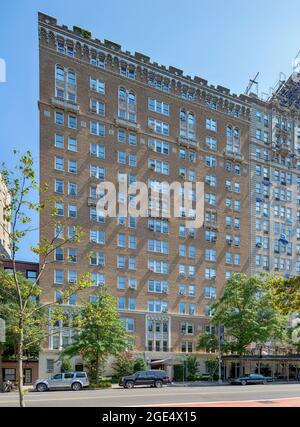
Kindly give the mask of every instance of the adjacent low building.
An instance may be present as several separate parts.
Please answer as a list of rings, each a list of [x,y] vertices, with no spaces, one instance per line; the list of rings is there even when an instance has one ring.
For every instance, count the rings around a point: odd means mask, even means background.
[[[1,367],[4,381],[8,380],[15,382],[17,378],[17,372],[16,349],[12,348],[7,348],[2,356],[2,360]],[[39,368],[38,355],[33,355],[25,354],[23,361],[23,375],[24,385],[31,385],[38,379],[39,373]],[[35,281],[38,276],[39,272],[39,263],[34,262],[20,261],[16,260],[16,267],[17,271],[23,274],[27,279],[31,281]],[[9,272],[12,272],[13,266],[13,261],[8,259],[1,261],[0,265],[0,269],[3,269]]]

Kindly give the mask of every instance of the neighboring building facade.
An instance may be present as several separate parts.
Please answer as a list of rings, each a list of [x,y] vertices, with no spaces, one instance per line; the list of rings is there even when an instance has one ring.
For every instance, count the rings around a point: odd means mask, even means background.
[[[251,228],[250,235],[251,248],[250,253],[250,270],[251,274],[263,271],[282,275],[288,278],[299,275],[300,271],[300,156],[300,127],[299,96],[299,84],[297,80],[293,81],[291,76],[286,83],[282,84],[269,101],[264,102],[252,95],[249,99],[252,105],[251,112],[250,143],[250,162],[251,166],[250,185]]]
[[[25,355],[23,362],[23,373],[24,385],[30,385],[34,383],[38,378],[39,368],[38,370],[39,363],[37,358],[32,357],[28,357]],[[15,356],[12,352],[6,351],[3,355],[1,367],[3,375],[3,380],[9,380],[15,382],[17,379],[17,362],[14,360]],[[16,269],[21,273],[29,280],[35,281],[38,276],[39,272],[39,263],[32,262],[20,261],[16,260]],[[13,265],[12,260],[6,259],[1,262],[0,268],[8,271],[12,271]]]
[[[9,258],[11,254],[10,243],[9,239],[10,227],[10,223],[7,222],[4,211],[4,206],[9,205],[10,201],[10,195],[1,175],[0,176],[0,257]]]
[[[221,86],[213,87],[201,78],[184,76],[182,71],[173,67],[159,66],[143,54],[123,52],[121,46],[109,41],[93,40],[89,32],[74,27],[73,32],[64,26],[59,26],[54,18],[39,13],[40,67],[40,181],[49,183],[49,190],[41,197],[60,196],[62,201],[56,204],[58,217],[64,223],[60,230],[54,230],[51,206],[42,211],[40,218],[42,237],[52,238],[72,236],[73,226],[80,225],[86,233],[79,245],[75,243],[55,253],[53,262],[47,266],[40,283],[43,289],[42,301],[52,301],[60,297],[60,290],[63,284],[75,282],[81,272],[89,271],[93,276],[95,287],[80,293],[87,300],[98,286],[104,286],[117,298],[120,315],[129,331],[133,333],[135,348],[151,361],[182,353],[196,352],[196,336],[208,326],[211,304],[220,294],[225,281],[233,272],[249,272],[249,248],[250,216],[249,193],[249,150],[250,104]],[[117,183],[125,172],[130,182],[141,181],[163,189],[162,182],[201,181],[205,183],[205,225],[195,230],[186,228],[184,212],[182,218],[103,218],[96,213],[96,185],[103,180]],[[72,332],[68,325],[60,325],[42,356],[43,372],[51,367],[60,349],[72,340]],[[66,308],[72,311],[72,306],[81,303],[74,295]],[[94,255],[88,259],[87,255],[92,251]],[[124,195],[118,194],[120,202]]]

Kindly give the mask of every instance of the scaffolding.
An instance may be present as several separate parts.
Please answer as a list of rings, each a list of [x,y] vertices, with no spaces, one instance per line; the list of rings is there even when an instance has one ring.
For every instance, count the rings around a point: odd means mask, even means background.
[[[282,73],[277,83],[273,89],[272,87],[272,93],[269,100],[270,102],[274,101],[278,102],[280,106],[287,108],[294,108],[300,111],[300,72],[295,71],[286,79],[282,79]]]

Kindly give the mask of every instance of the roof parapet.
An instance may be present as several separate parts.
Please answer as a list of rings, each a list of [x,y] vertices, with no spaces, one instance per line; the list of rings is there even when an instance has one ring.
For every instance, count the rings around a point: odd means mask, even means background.
[[[122,46],[119,44],[109,40],[105,39],[102,42],[99,38],[92,39],[92,33],[78,26],[73,26],[73,31],[66,26],[57,24],[57,19],[41,12],[38,12],[38,20],[42,23],[49,25],[84,38],[93,43],[122,54],[131,59],[134,58],[138,61],[156,68],[158,72],[165,72],[175,76],[172,78],[180,78],[185,79],[187,84],[191,83],[191,84],[195,83],[197,85],[202,86],[227,96],[237,98],[243,102],[249,102],[249,98],[245,98],[241,95],[231,94],[229,89],[220,85],[215,86],[208,84],[208,80],[202,78],[198,76],[191,77],[190,75],[184,75],[183,70],[173,66],[169,66],[161,65],[156,62],[151,62],[151,58],[148,56],[139,52],[133,54],[128,51],[122,51]]]

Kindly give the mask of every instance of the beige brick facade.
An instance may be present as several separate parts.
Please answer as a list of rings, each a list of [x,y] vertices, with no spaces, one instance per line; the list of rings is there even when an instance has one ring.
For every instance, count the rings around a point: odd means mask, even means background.
[[[103,42],[83,37],[79,30],[72,31],[58,25],[55,19],[39,14],[40,65],[40,183],[49,183],[49,189],[44,197],[55,195],[55,180],[60,180],[57,184],[60,189],[64,186],[62,197],[64,204],[64,234],[69,225],[80,225],[86,233],[79,244],[70,245],[71,249],[77,249],[77,263],[66,262],[67,248],[64,253],[65,261],[51,262],[41,280],[44,301],[52,301],[60,285],[54,283],[55,270],[63,271],[65,284],[68,279],[68,270],[79,274],[86,271],[105,275],[105,286],[114,297],[125,297],[125,309],[120,310],[120,317],[134,320],[133,334],[138,352],[148,351],[155,358],[155,351],[176,352],[195,351],[196,337],[207,326],[209,306],[212,301],[208,295],[219,297],[226,278],[232,272],[239,271],[248,272],[250,219],[249,214],[249,132],[250,108],[241,98],[231,94],[226,88],[209,86],[205,80],[196,77],[192,79],[173,67],[160,67],[144,55],[124,53],[120,46],[107,41]],[[118,172],[134,175],[137,180],[147,183],[149,179],[172,182],[184,182],[194,170],[196,181],[204,181],[207,195],[205,211],[215,211],[216,218],[209,223],[208,212],[204,225],[191,237],[186,229],[185,237],[179,236],[179,227],[185,224],[185,218],[171,218],[167,221],[168,233],[164,234],[152,230],[147,218],[138,218],[136,228],[119,225],[116,218],[107,218],[105,224],[90,220],[90,187],[98,184],[100,180],[90,177],[90,165],[105,169],[105,180],[117,183]],[[123,119],[118,102],[119,87],[135,94],[136,104],[136,120]],[[180,136],[180,113],[182,109],[193,114],[195,125],[194,133],[186,137]],[[41,215],[41,238],[55,236],[49,205]],[[149,271],[149,259],[167,262],[169,266],[168,275]],[[149,252],[148,240],[166,241],[168,245],[168,254]],[[169,135],[160,134],[149,127],[149,118],[169,124]],[[91,251],[102,252],[105,257],[105,266],[91,266],[87,255]],[[149,280],[168,282],[168,292],[148,292]],[[90,243],[90,230],[105,231],[105,245]],[[168,174],[158,173],[149,166],[149,159],[167,163]],[[100,122],[105,128],[105,137],[90,134],[90,121]],[[90,144],[98,144],[105,147],[105,159],[90,155]],[[130,289],[126,279],[125,289],[118,289],[118,276],[136,279],[136,289]],[[154,138],[168,147],[168,154],[157,152],[148,146]],[[105,94],[98,93],[89,87],[91,78],[105,83]],[[159,306],[156,312],[150,312],[149,301],[164,301],[168,305],[164,313]],[[159,111],[165,106],[168,110],[168,116],[148,109],[149,98],[154,99]],[[100,101],[96,108],[106,108],[103,116],[91,112],[90,100]],[[68,204],[77,204],[77,218],[68,217]],[[126,269],[117,268],[117,256],[126,256]],[[68,148],[68,137],[77,140],[77,152]],[[68,195],[69,182],[77,185],[77,196]],[[77,161],[77,173],[68,172],[69,160]],[[125,234],[126,248],[118,247],[118,234]],[[54,143],[56,134],[64,137],[64,143],[59,149]],[[68,127],[68,115],[76,117],[77,123],[74,129]],[[129,236],[136,236],[136,249],[128,249]],[[64,115],[64,125],[55,124],[56,112]],[[136,257],[136,270],[128,269],[129,257]],[[126,144],[118,141],[118,130],[126,132]],[[118,163],[118,152],[126,153],[126,165]],[[128,165],[129,155],[136,155],[136,168]],[[190,334],[182,332],[182,323],[190,323]],[[60,337],[50,348],[58,349],[64,343]],[[216,148],[210,150],[208,136],[216,140]],[[216,239],[207,240],[209,230],[215,232]],[[208,185],[210,175],[216,180],[216,186]],[[88,298],[92,290],[81,293],[80,298]],[[179,275],[179,265],[185,265],[185,274]],[[229,127],[238,133],[235,138],[229,135]],[[136,139],[136,145],[128,144],[129,133],[131,138]],[[189,277],[189,266],[195,269],[194,277]],[[55,157],[59,157],[58,164],[62,171],[55,169]],[[215,206],[207,202],[210,197],[216,200]],[[147,329],[150,321],[154,322],[153,331]],[[180,313],[181,304],[185,304],[185,314]],[[183,256],[183,249],[182,245],[186,245],[187,254]],[[187,178],[180,177],[184,167]],[[76,86],[73,73],[68,77],[69,70],[76,75]],[[183,154],[185,148],[186,159],[180,158]],[[216,162],[211,168],[209,162]]]

